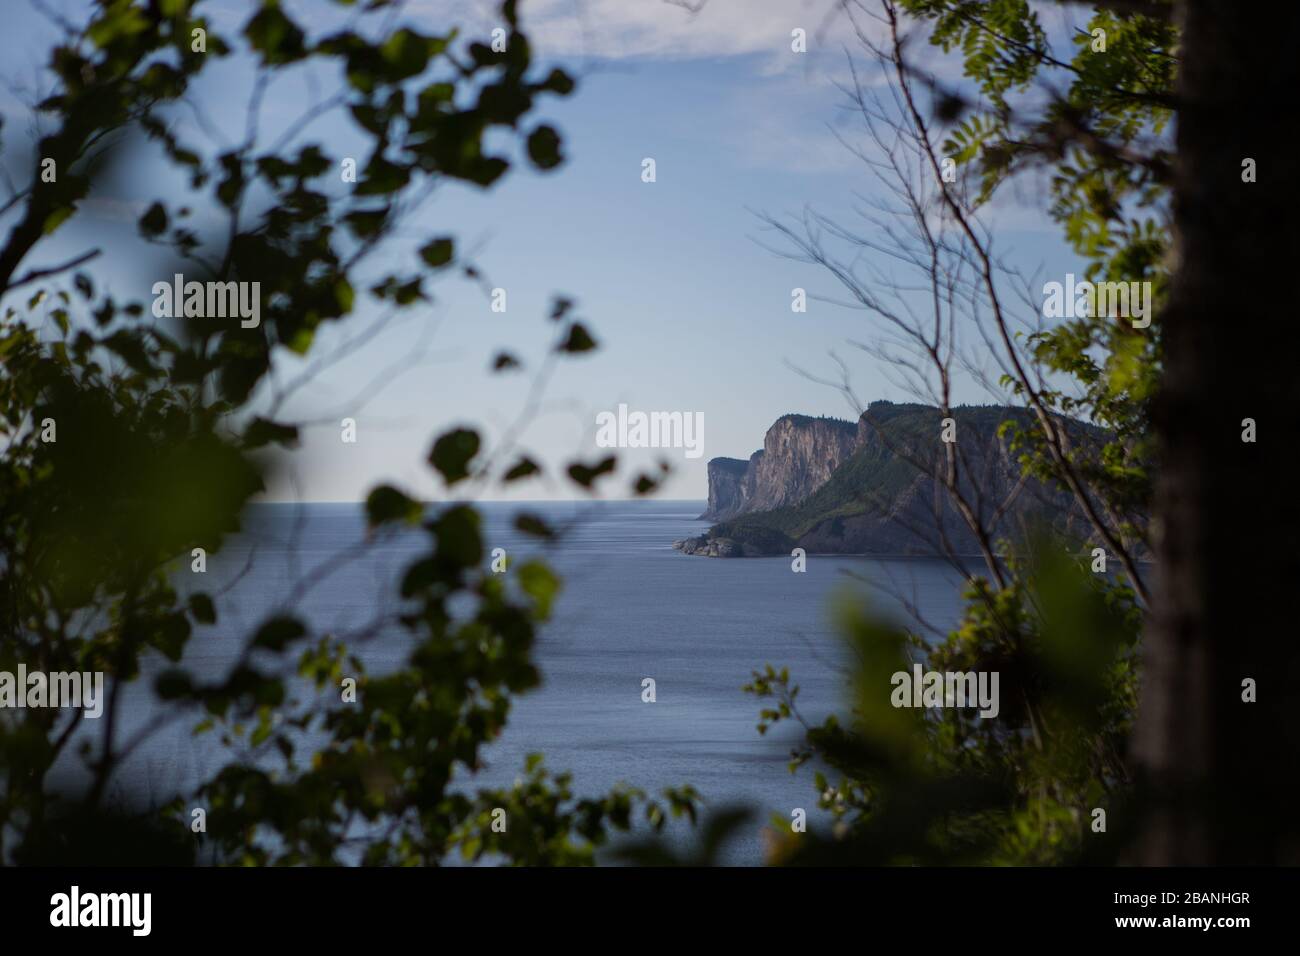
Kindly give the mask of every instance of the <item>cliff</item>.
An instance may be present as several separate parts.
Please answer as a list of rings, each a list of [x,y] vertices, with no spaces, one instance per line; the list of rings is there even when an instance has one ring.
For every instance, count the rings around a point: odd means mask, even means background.
[[[948,447],[941,441],[942,419],[939,409],[925,405],[873,402],[855,426],[847,422],[790,415],[778,420],[767,433],[763,448],[746,463],[736,459],[714,459],[709,466],[709,508],[701,518],[718,522],[703,536],[674,543],[684,553],[723,557],[788,554],[796,545],[811,553],[895,554],[938,554],[946,544],[958,554],[978,554],[979,544],[941,486],[927,475],[944,460]],[[991,406],[970,406],[953,409],[957,439],[953,448],[960,456],[963,492],[997,535],[1039,523],[1085,539],[1087,529],[1070,494],[1032,479],[1022,482],[1020,468],[999,428],[1005,423],[1028,423],[1026,410]],[[1067,424],[1074,442],[1097,441],[1103,433],[1081,422]],[[996,508],[1014,492],[1013,503],[996,522]]]
[[[747,462],[730,458],[714,458],[708,464],[709,496],[707,510],[699,517],[703,520],[722,521],[743,513],[770,510],[801,502],[827,482],[836,468],[850,456],[859,444],[859,431],[853,423],[831,418],[816,418],[793,414],[780,417],[767,431],[762,449],[754,453]]]
[[[707,465],[708,489],[708,503],[706,511],[698,517],[702,520],[723,520],[745,511],[746,492],[745,487],[750,461],[718,457],[710,460]],[[754,459],[762,455],[760,451],[755,453]]]

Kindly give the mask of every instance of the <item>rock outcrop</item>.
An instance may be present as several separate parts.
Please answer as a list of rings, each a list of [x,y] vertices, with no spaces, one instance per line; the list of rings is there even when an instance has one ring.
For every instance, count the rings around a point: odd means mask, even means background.
[[[719,457],[710,460],[707,465],[708,487],[708,507],[699,520],[724,520],[744,511],[746,498],[745,481],[750,462],[737,459]],[[763,453],[755,452],[755,458]]]
[[[678,540],[673,543],[674,548],[690,555],[699,555],[711,557],[733,557],[756,556],[762,553],[751,549],[747,554],[745,545],[728,538],[711,538],[706,535],[702,535],[698,537]]]
[[[700,516],[701,520],[723,521],[740,514],[774,509],[802,501],[827,482],[835,469],[849,457],[858,445],[860,430],[851,422],[830,418],[816,418],[793,414],[780,417],[766,432],[763,449],[754,453],[747,462],[730,458],[715,458],[708,463],[709,497],[707,510]]]
[[[1020,466],[999,429],[1005,422],[1029,423],[1024,409],[974,405],[953,409],[956,443],[950,447],[941,441],[942,419],[937,407],[876,401],[857,423],[786,415],[769,429],[762,449],[746,463],[735,459],[715,459],[709,463],[709,508],[701,518],[718,522],[703,536],[674,543],[683,553],[723,557],[787,554],[798,546],[811,553],[879,554],[978,554],[981,545],[940,484],[933,478],[950,448],[959,455],[963,494],[995,537],[1040,525],[1086,540],[1088,528],[1069,493],[1021,476]],[[1103,433],[1081,422],[1069,423],[1074,442],[1097,442]]]

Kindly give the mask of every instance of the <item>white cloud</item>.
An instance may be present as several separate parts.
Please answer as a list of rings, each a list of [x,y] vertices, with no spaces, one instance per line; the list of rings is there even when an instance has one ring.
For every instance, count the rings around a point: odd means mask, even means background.
[[[706,0],[697,13],[667,0],[525,0],[520,6],[522,20],[537,50],[546,56],[583,56],[614,59],[636,58],[690,58],[770,54],[774,61],[788,60],[793,67],[800,57],[791,51],[791,30],[806,29],[812,51],[828,25],[838,18],[836,0]],[[488,29],[496,22],[497,3],[487,0],[453,3],[444,0],[420,0],[409,8],[414,13]]]

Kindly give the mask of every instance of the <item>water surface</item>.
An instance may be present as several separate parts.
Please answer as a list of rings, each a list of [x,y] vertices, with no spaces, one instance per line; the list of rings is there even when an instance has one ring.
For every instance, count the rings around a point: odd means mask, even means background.
[[[546,556],[563,580],[563,593],[535,648],[544,684],[516,700],[506,733],[488,750],[488,767],[474,782],[506,786],[520,773],[526,753],[541,751],[550,769],[572,771],[575,793],[593,795],[621,781],[649,791],[690,783],[715,807],[738,802],[755,807],[755,815],[731,848],[729,862],[758,863],[763,852],[760,831],[774,812],[786,820],[797,806],[817,820],[811,771],[790,775],[787,766],[795,727],[759,736],[755,727],[761,702],[740,688],[766,663],[788,667],[801,688],[799,704],[806,718],[817,721],[843,704],[843,652],[830,615],[832,594],[848,588],[866,598],[870,578],[877,605],[897,608],[900,591],[934,623],[948,627],[957,617],[959,588],[955,571],[939,560],[808,556],[806,573],[793,573],[789,557],[724,560],[682,555],[670,546],[675,539],[698,534],[709,526],[697,519],[705,502],[484,504],[486,548],[504,547],[512,562],[538,550],[538,545],[512,528],[513,515],[523,507],[571,529]],[[196,631],[184,660],[203,680],[216,680],[232,665],[246,635],[294,596],[293,609],[317,631],[344,634],[361,630],[393,604],[396,583],[407,565],[428,548],[419,531],[360,551],[366,524],[359,504],[254,505],[241,532],[210,558],[205,576],[182,570],[177,584],[217,593],[218,625]],[[150,739],[117,774],[112,790],[119,795],[158,803],[189,788],[228,758],[213,738],[189,733],[197,717],[165,729]],[[411,640],[401,629],[383,632],[360,649],[368,668],[380,671],[405,659]],[[138,685],[125,700],[124,735],[155,713],[149,694]],[[642,702],[642,681],[655,680],[656,702]],[[147,661],[146,682],[168,662]]]

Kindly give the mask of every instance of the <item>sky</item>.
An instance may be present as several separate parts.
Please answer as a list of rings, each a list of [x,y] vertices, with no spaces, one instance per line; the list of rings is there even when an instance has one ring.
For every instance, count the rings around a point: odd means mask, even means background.
[[[625,402],[632,410],[702,414],[703,456],[691,459],[680,449],[620,451],[619,479],[604,490],[605,497],[625,497],[630,477],[663,456],[673,468],[660,496],[701,500],[707,495],[707,460],[717,456],[749,458],[774,420],[787,413],[857,417],[839,392],[800,373],[834,376],[832,351],[846,358],[861,399],[910,400],[871,357],[848,344],[873,335],[868,316],[815,298],[841,295],[829,273],[777,254],[781,244],[759,217],[796,216],[809,208],[851,219],[853,205],[874,188],[859,158],[845,145],[864,141],[842,91],[852,37],[826,0],[711,0],[698,14],[660,0],[522,0],[522,19],[542,63],[563,65],[580,80],[574,96],[544,100],[536,116],[561,130],[567,162],[548,174],[519,165],[488,192],[453,184],[441,188],[407,227],[391,255],[401,255],[435,235],[454,234],[492,286],[506,289],[506,312],[494,313],[481,287],[458,277],[439,280],[432,305],[395,324],[321,373],[285,409],[282,418],[312,422],[288,469],[268,489],[269,500],[356,501],[381,480],[433,499],[441,492],[425,460],[434,435],[457,423],[480,427],[492,442],[526,409],[530,379],[555,330],[545,319],[552,296],[567,295],[601,346],[595,353],[561,363],[519,445],[552,472],[574,457],[597,460],[596,416]],[[1031,206],[1012,200],[992,209],[1000,250],[1021,265],[1062,274],[1072,261],[1055,224]],[[0,38],[8,148],[24,82],[35,85],[47,22],[27,8],[19,27]],[[252,71],[248,59],[236,56],[195,91],[232,141],[241,131]],[[157,274],[157,257],[124,241],[107,250],[96,275],[120,298],[145,298]],[[455,22],[482,36],[495,22],[492,3],[419,0],[405,5],[405,19],[430,33]],[[283,129],[331,87],[330,76],[290,77],[271,89],[263,123],[268,132]],[[134,221],[158,183],[128,177],[115,192],[98,196],[79,214],[85,228]],[[354,135],[343,117],[325,115],[302,136],[342,155]],[[353,338],[375,318],[365,311],[317,338],[317,355]],[[566,481],[522,482],[515,496],[559,499],[576,493]],[[502,377],[487,370],[503,347],[525,360],[525,374]],[[249,5],[225,1],[208,6],[220,25],[243,23]],[[70,227],[41,253],[53,262],[87,236]],[[318,0],[283,4],[305,23],[331,12]],[[792,288],[807,289],[808,312],[790,311]],[[282,356],[276,374],[292,379],[303,364]],[[791,51],[791,30],[806,29],[808,53]],[[341,418],[356,419],[356,443],[342,442]],[[962,383],[957,399],[986,402],[985,393]],[[955,79],[955,67],[935,55],[928,65]],[[655,160],[656,182],[641,181],[645,158]],[[54,10],[76,11],[80,3],[51,3]]]

